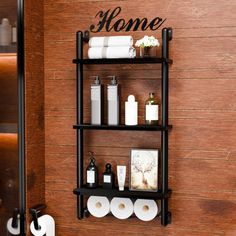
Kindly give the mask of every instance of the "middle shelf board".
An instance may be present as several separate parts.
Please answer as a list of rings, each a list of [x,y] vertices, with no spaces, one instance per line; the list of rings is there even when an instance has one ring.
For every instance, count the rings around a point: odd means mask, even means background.
[[[165,126],[159,125],[137,125],[133,126],[121,124],[122,125],[100,125],[82,124],[78,124],[73,126],[74,129],[84,129],[101,130],[122,130],[143,131],[164,131],[172,129],[172,125]]]
[[[74,59],[73,62],[75,64],[113,64],[160,64],[164,62],[172,64],[172,60],[170,59],[161,58],[155,57],[151,57],[153,58],[119,58],[101,59]]]
[[[92,188],[87,188],[84,186],[81,188],[77,188],[73,190],[74,194],[79,195],[94,196],[98,196],[117,197],[123,197],[134,198],[153,199],[160,199],[169,198],[171,194],[171,190],[170,190],[165,194],[161,193],[160,191],[156,192],[152,192],[136,191],[132,191],[127,188],[127,187],[123,190],[125,191],[119,191],[118,188],[110,189],[105,189],[100,186],[96,188],[90,189]]]

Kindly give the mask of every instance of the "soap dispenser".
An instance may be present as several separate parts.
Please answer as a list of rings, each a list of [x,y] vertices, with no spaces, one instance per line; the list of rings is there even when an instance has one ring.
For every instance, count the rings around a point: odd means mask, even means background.
[[[94,77],[94,81],[91,85],[91,124],[94,125],[100,125],[102,124],[103,114],[102,99],[103,101],[103,91],[100,79],[99,80],[99,76],[92,76],[93,79]]]
[[[133,95],[129,95],[128,97],[128,101],[125,102],[125,125],[138,125],[138,103],[139,102],[135,101],[135,96]]]
[[[87,178],[87,182],[86,184],[87,188],[94,188],[98,187],[98,169],[95,163],[95,159],[94,154],[93,152],[89,152],[90,156],[90,162],[86,170]]]
[[[110,163],[107,163],[105,167],[106,168],[104,173],[103,174],[103,188],[110,189],[114,188],[114,173],[112,171],[112,167]]]
[[[108,125],[118,125],[119,123],[119,86],[116,79],[116,76],[108,76],[108,78],[111,78],[111,82],[110,83],[107,87],[107,91],[108,115]]]

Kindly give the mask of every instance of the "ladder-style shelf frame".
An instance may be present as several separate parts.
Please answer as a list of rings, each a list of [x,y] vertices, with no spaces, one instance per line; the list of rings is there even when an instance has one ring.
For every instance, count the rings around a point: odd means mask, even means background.
[[[77,196],[77,215],[79,219],[83,219],[87,214],[87,210],[84,206],[84,196],[98,195],[99,196],[111,196],[109,197],[119,196],[135,198],[140,198],[159,199],[161,202],[161,210],[160,215],[161,219],[161,223],[164,227],[171,222],[171,213],[168,209],[168,200],[171,194],[168,184],[168,136],[169,132],[172,127],[169,123],[168,109],[169,101],[169,65],[172,61],[169,57],[169,43],[172,39],[172,28],[164,28],[162,31],[162,58],[140,58],[126,59],[128,58],[120,59],[83,59],[83,43],[89,41],[89,33],[87,32],[78,31],[76,35],[76,57],[73,61],[76,65],[76,101],[77,109],[76,124],[72,127],[76,129],[77,153],[77,188],[73,191]],[[83,121],[83,66],[87,64],[152,64],[154,63],[158,63],[162,65],[162,84],[161,88],[162,106],[162,124],[157,126],[140,125],[134,126],[128,126],[122,125],[114,126],[85,124]],[[83,145],[84,141],[84,129],[105,130],[120,130],[143,131],[161,131],[161,188],[156,192],[146,192],[130,191],[127,187],[123,193],[115,189],[110,190],[99,187],[95,189],[87,189],[84,183],[83,173],[84,165],[83,157],[84,155]]]

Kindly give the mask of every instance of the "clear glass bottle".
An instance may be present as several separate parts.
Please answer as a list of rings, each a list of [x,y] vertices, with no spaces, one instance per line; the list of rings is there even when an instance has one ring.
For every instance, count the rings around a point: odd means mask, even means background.
[[[159,120],[159,105],[156,99],[155,98],[155,94],[153,93],[149,93],[149,97],[147,101],[146,99],[145,106],[145,120],[146,124],[151,125],[157,125]]]

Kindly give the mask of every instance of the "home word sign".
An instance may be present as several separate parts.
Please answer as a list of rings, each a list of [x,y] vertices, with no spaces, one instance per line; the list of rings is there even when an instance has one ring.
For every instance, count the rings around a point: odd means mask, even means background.
[[[100,31],[104,30],[108,32],[112,31],[113,29],[115,32],[126,31],[133,31],[142,30],[140,31],[150,30],[154,31],[161,27],[161,26],[165,21],[167,19],[163,19],[159,17],[154,18],[154,19],[149,22],[147,18],[145,18],[139,19],[141,18],[129,19],[126,23],[125,19],[117,19],[117,18],[121,11],[121,7],[116,7],[112,12],[111,9],[110,9],[106,11],[100,11],[96,14],[95,18],[99,17],[99,21],[96,25],[94,24],[90,25],[90,31],[94,33],[100,32]]]

